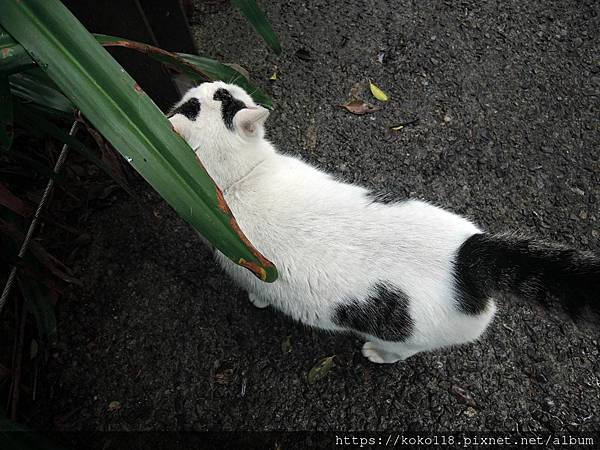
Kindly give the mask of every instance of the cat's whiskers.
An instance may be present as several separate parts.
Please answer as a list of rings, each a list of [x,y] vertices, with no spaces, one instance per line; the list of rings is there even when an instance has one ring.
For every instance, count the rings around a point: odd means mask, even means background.
[[[228,84],[236,84],[237,80],[242,76],[242,74],[238,72],[236,76],[229,81]]]

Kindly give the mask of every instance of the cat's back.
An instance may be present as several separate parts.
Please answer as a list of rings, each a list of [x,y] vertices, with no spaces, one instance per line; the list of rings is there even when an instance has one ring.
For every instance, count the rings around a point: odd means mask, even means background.
[[[244,179],[226,193],[226,198],[243,230],[247,230],[249,239],[268,246],[266,240],[280,239],[293,245],[306,246],[309,241],[313,247],[319,244],[330,248],[336,245],[363,247],[371,254],[375,251],[386,253],[392,249],[413,248],[423,246],[440,248],[443,242],[453,248],[468,236],[479,231],[472,223],[462,217],[430,204],[421,201],[409,200],[386,204],[379,203],[369,190],[363,187],[341,181],[296,157],[278,154],[276,158],[262,162]]]
[[[255,167],[249,175],[225,193],[227,200],[236,216],[253,216],[247,218],[253,223],[259,216],[266,220],[268,218],[272,227],[278,226],[286,228],[291,225],[297,229],[301,224],[310,227],[318,222],[322,229],[324,221],[341,227],[349,216],[354,217],[354,221],[360,220],[356,213],[364,210],[371,201],[367,197],[369,191],[362,187],[341,182],[334,177],[310,165],[296,157],[279,154]]]
[[[377,203],[366,188],[342,182],[294,157],[282,156],[273,161],[265,161],[254,169],[247,177],[225,193],[227,201],[245,234],[280,270],[280,282],[266,287],[260,286],[244,271],[227,262],[231,274],[241,283],[247,283],[270,294],[272,303],[299,320],[310,323],[308,316],[318,310],[323,315],[329,307],[344,298],[366,296],[371,287],[382,280],[393,283],[413,298],[436,298],[446,302],[448,275],[454,253],[466,237],[478,231],[468,220],[426,203],[411,200],[389,204]],[[289,295],[303,300],[290,306]]]

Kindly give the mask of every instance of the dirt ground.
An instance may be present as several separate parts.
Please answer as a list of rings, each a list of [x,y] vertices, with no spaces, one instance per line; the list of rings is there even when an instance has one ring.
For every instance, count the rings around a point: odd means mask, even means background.
[[[79,226],[87,229],[93,240],[73,265],[84,286],[72,288],[59,307],[59,343],[39,387],[40,397],[29,420],[35,428],[74,430],[427,430],[432,431],[481,430],[587,431],[600,429],[600,374],[598,330],[537,306],[501,299],[499,315],[484,339],[472,345],[416,356],[400,364],[381,366],[370,363],[360,355],[360,340],[350,336],[324,334],[293,322],[276,311],[255,309],[216,265],[193,231],[147,186],[139,184],[137,201],[121,194],[111,207],[93,212]],[[286,49],[280,58],[270,52],[237,12],[224,3],[197,3],[192,25],[201,54],[243,65],[274,96],[275,108],[268,123],[268,136],[281,150],[296,154],[338,176],[396,196],[424,198],[469,217],[490,231],[518,230],[585,249],[600,251],[600,61],[600,2],[551,0],[486,2],[316,0],[304,2],[261,2]],[[390,99],[377,114],[357,117],[335,106],[346,101],[355,85],[363,98],[369,100],[367,77],[389,93]],[[318,360],[336,354],[334,369],[314,384],[307,383],[307,373]],[[415,119],[419,122],[394,133],[388,128]],[[120,410],[109,410],[112,401],[120,402]],[[276,70],[278,81],[267,81]]]

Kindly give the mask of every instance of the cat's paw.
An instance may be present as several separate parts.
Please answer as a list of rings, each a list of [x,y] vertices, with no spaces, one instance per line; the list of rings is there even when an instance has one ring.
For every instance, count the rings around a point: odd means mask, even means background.
[[[249,293],[249,301],[256,307],[261,309],[266,307],[269,306],[269,303],[261,298],[255,294],[251,293]]]
[[[368,340],[363,346],[361,351],[362,355],[370,361],[374,363],[381,364],[388,364],[397,362],[401,359],[399,356],[382,350],[374,343]]]

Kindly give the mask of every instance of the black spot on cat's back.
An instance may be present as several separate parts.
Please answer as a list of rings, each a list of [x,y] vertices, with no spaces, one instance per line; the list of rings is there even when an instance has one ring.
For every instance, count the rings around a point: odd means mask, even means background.
[[[409,297],[400,289],[386,282],[378,282],[373,288],[371,293],[364,301],[360,301],[355,298],[349,298],[344,303],[337,306],[332,319],[335,324],[363,333],[371,335],[383,340],[398,342],[403,341],[410,337],[414,328],[414,322],[409,313]]]
[[[238,99],[234,98],[228,90],[223,88],[219,88],[214,94],[213,99],[221,102],[221,111],[222,119],[225,125],[229,130],[233,130],[233,119],[236,113],[242,109],[246,108],[245,103]]]
[[[182,114],[187,118],[192,121],[196,119],[200,112],[201,105],[198,99],[193,97],[188,100],[172,110],[168,117],[172,117],[176,114]]]

